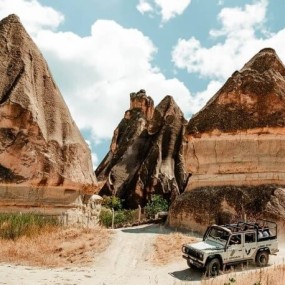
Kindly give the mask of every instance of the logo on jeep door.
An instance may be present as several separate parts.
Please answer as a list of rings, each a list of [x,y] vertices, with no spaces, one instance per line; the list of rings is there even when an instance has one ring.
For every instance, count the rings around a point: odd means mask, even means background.
[[[247,250],[246,248],[245,251],[248,256],[249,255],[251,251],[251,249]]]

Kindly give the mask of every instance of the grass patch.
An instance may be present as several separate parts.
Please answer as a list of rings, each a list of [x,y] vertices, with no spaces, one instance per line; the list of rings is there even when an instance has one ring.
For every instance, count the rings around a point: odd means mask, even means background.
[[[0,258],[0,262],[13,263],[24,265],[46,267],[61,267],[84,266],[91,264],[96,256],[96,254],[105,250],[111,241],[111,232],[102,228],[94,229],[68,228],[55,227],[48,232],[42,230],[41,234],[32,237],[22,236],[15,240],[0,239],[0,245],[1,251]]]
[[[219,285],[223,284],[228,285],[226,284],[242,285],[246,284],[251,285],[279,285],[284,284],[285,272],[285,264],[279,264],[260,269],[256,268],[253,270],[246,270],[239,272],[225,273],[221,275],[214,278],[205,279],[201,281],[201,285]],[[230,283],[230,280],[235,280],[235,282]]]
[[[154,248],[153,253],[150,259],[153,264],[158,265],[165,265],[169,263],[177,261],[177,259],[181,260],[181,254],[182,256],[181,249],[182,245],[186,243],[190,243],[190,244],[198,241],[198,239],[194,237],[189,236],[179,233],[170,233],[172,234],[162,235],[158,235],[155,240],[153,246]]]
[[[59,226],[59,222],[57,218],[53,217],[38,215],[39,214],[26,213],[22,214],[18,213],[0,213],[0,238],[5,239],[10,239],[14,240],[20,238],[18,237],[25,236],[30,237],[38,235],[44,231],[46,232],[54,228]]]

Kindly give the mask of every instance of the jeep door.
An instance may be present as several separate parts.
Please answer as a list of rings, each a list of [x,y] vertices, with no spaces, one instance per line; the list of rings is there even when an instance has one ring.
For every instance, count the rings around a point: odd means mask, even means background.
[[[229,263],[237,261],[242,259],[243,257],[243,244],[242,235],[240,234],[232,234],[229,239],[227,247],[226,255],[227,259],[226,263]]]
[[[256,250],[257,248],[257,243],[256,232],[254,231],[250,232],[245,232],[244,235],[244,241],[243,254],[243,258],[246,259],[254,259]]]

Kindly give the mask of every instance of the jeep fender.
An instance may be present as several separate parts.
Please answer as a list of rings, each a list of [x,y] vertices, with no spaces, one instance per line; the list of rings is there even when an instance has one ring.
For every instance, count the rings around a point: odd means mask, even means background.
[[[208,256],[207,261],[206,259],[205,265],[205,267],[207,263],[214,258],[218,258],[220,262],[221,266],[223,266],[223,261],[221,255],[217,254],[216,255],[212,255]]]
[[[256,252],[256,256],[259,252],[266,251],[270,254],[270,249],[267,247],[263,247],[259,248]]]

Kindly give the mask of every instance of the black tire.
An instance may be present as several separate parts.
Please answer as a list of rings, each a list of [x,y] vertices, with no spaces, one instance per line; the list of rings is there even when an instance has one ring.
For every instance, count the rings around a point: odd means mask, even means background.
[[[209,276],[218,276],[220,271],[221,265],[220,260],[218,258],[214,258],[208,262],[206,266],[206,275]]]
[[[256,265],[260,267],[262,267],[267,266],[269,259],[269,255],[268,251],[261,251],[257,253],[256,258]]]

